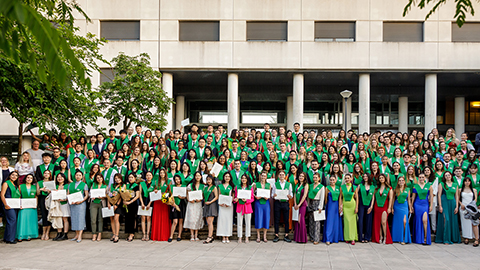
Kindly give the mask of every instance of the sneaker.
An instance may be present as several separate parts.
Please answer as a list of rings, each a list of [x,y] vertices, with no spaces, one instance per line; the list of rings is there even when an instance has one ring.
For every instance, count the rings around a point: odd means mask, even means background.
[[[273,240],[273,242],[278,242],[279,241],[279,237],[276,235]]]
[[[289,238],[287,234],[284,238],[284,240],[285,242],[289,243],[293,240],[291,240]]]

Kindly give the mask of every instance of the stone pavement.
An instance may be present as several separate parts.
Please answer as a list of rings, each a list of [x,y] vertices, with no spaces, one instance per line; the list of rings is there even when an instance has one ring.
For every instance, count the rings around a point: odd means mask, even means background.
[[[186,241],[169,243],[163,242],[143,242],[137,239],[130,243],[123,240],[115,244],[105,239],[100,242],[92,242],[87,239],[80,243],[68,241],[59,242],[34,240],[13,245],[0,244],[0,269],[82,269],[86,270],[103,269],[196,269],[324,269],[480,269],[480,248],[475,248],[471,245],[457,244],[448,246],[435,244],[431,246],[425,246],[414,244],[404,245],[357,244],[352,246],[345,243],[333,244],[329,247],[322,243],[318,245],[277,242],[239,244],[235,242],[224,244],[219,241],[206,245],[199,242],[193,243]]]

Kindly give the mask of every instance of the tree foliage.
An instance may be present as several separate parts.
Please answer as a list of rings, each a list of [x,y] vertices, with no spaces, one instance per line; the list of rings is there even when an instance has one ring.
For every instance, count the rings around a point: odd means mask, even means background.
[[[406,16],[409,11],[410,11],[412,7],[418,7],[419,9],[423,9],[427,7],[427,5],[434,5],[427,14],[425,19],[427,20],[430,16],[438,10],[442,5],[446,4],[448,0],[408,0],[408,2],[404,9],[403,16]],[[471,0],[454,0],[456,6],[455,13],[454,17],[458,26],[462,27],[468,15],[474,16],[474,8]]]
[[[100,87],[103,97],[102,105],[106,112],[104,117],[109,120],[109,125],[115,125],[121,122],[123,123],[123,128],[126,129],[133,123],[134,123],[154,129],[158,128],[163,130],[167,124],[166,115],[169,110],[173,100],[167,96],[161,85],[161,73],[150,66],[150,57],[145,53],[132,57],[121,53],[111,61],[114,66],[114,79],[110,82],[104,82]]]

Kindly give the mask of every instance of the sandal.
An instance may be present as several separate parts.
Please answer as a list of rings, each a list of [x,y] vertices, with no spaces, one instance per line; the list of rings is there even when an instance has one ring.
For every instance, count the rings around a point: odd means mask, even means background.
[[[265,236],[263,241],[266,243],[268,242],[267,238]]]
[[[465,245],[468,245],[469,244],[469,240],[467,239],[465,239],[464,242]]]
[[[260,243],[261,242],[259,236],[256,240],[257,243]]]
[[[208,237],[207,240],[204,241],[203,244],[207,244],[212,243],[214,239],[210,237]]]
[[[110,239],[110,241],[114,241],[115,237],[115,235],[113,235]]]
[[[478,247],[479,245],[479,241],[478,240],[474,240],[476,241],[474,242],[473,247]]]
[[[141,240],[142,241],[146,241],[146,234],[143,234],[143,236]]]

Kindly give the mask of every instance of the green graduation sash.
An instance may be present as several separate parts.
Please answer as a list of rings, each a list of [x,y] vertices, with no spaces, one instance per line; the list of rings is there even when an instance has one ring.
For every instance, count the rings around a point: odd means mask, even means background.
[[[383,207],[385,203],[387,198],[388,198],[388,194],[391,188],[385,187],[382,194],[380,194],[380,190],[379,188],[375,194],[375,196],[376,202],[378,207]]]
[[[258,188],[262,189],[262,187],[261,182],[257,182],[255,183],[257,190]],[[266,204],[267,200],[263,198],[261,198],[260,200],[259,198],[259,203],[262,204]],[[265,189],[270,189],[270,184],[266,182],[265,185]]]
[[[366,206],[370,205],[371,201],[372,200],[375,189],[376,188],[372,185],[371,184],[368,193],[367,192],[366,188],[364,184],[362,184],[359,186],[362,198],[362,202],[364,206]]]
[[[414,187],[417,192],[419,199],[423,200],[426,199],[431,184],[429,183],[425,183],[424,187],[422,189],[419,184],[415,184]]]
[[[221,195],[230,196],[230,192],[232,191],[232,187],[229,185],[228,184],[226,188],[225,188],[223,184],[222,184],[218,186],[219,188],[219,190]]]
[[[77,193],[75,192],[80,192],[84,191],[85,185],[87,185],[83,182],[81,180],[76,188],[75,186],[76,182],[74,182],[70,183],[69,188],[69,190],[70,194]]]
[[[309,187],[308,198],[310,198],[310,199],[314,200],[318,193],[321,189],[324,186],[320,183],[318,183],[317,187],[314,187],[314,184],[310,184]]]
[[[290,184],[291,186],[290,182],[286,181],[285,182],[284,188],[282,189],[281,186],[280,181],[277,181],[275,184],[276,189],[280,190],[289,190]],[[282,202],[286,202],[289,200],[279,200]]]
[[[302,186],[304,185],[299,185],[296,189],[296,204],[298,205],[300,201],[301,197],[301,193],[304,187]]]
[[[345,184],[341,186],[342,193],[343,195],[344,201],[351,201],[352,198],[354,194],[354,190],[353,185],[350,185],[350,189],[347,188],[349,187]]]
[[[21,186],[20,184],[21,193],[21,197],[24,198],[35,198],[36,194],[36,186],[32,184],[31,185],[30,192],[28,192],[26,185],[27,184],[22,184]]]
[[[208,202],[209,197],[215,187],[215,186],[212,185],[211,187],[206,186],[205,185],[203,189],[204,199],[205,202]]]
[[[397,199],[398,203],[403,204],[404,204],[408,196],[408,194],[410,190],[409,188],[405,188],[403,192],[400,193],[397,197]]]
[[[338,199],[340,194],[340,190],[336,185],[333,189],[331,186],[328,186],[327,189],[331,192],[332,196],[332,200],[334,201],[338,201]]]
[[[455,199],[455,195],[458,188],[458,185],[456,183],[452,183],[452,185],[449,189],[444,183],[441,183],[442,186],[445,191],[447,199],[450,200]]]
[[[97,185],[99,184],[95,182],[94,184],[93,182],[91,189],[98,189],[105,188],[106,190],[107,186],[103,184],[101,186]],[[101,199],[97,198],[96,198],[92,201],[95,203],[100,203],[101,201]]]

